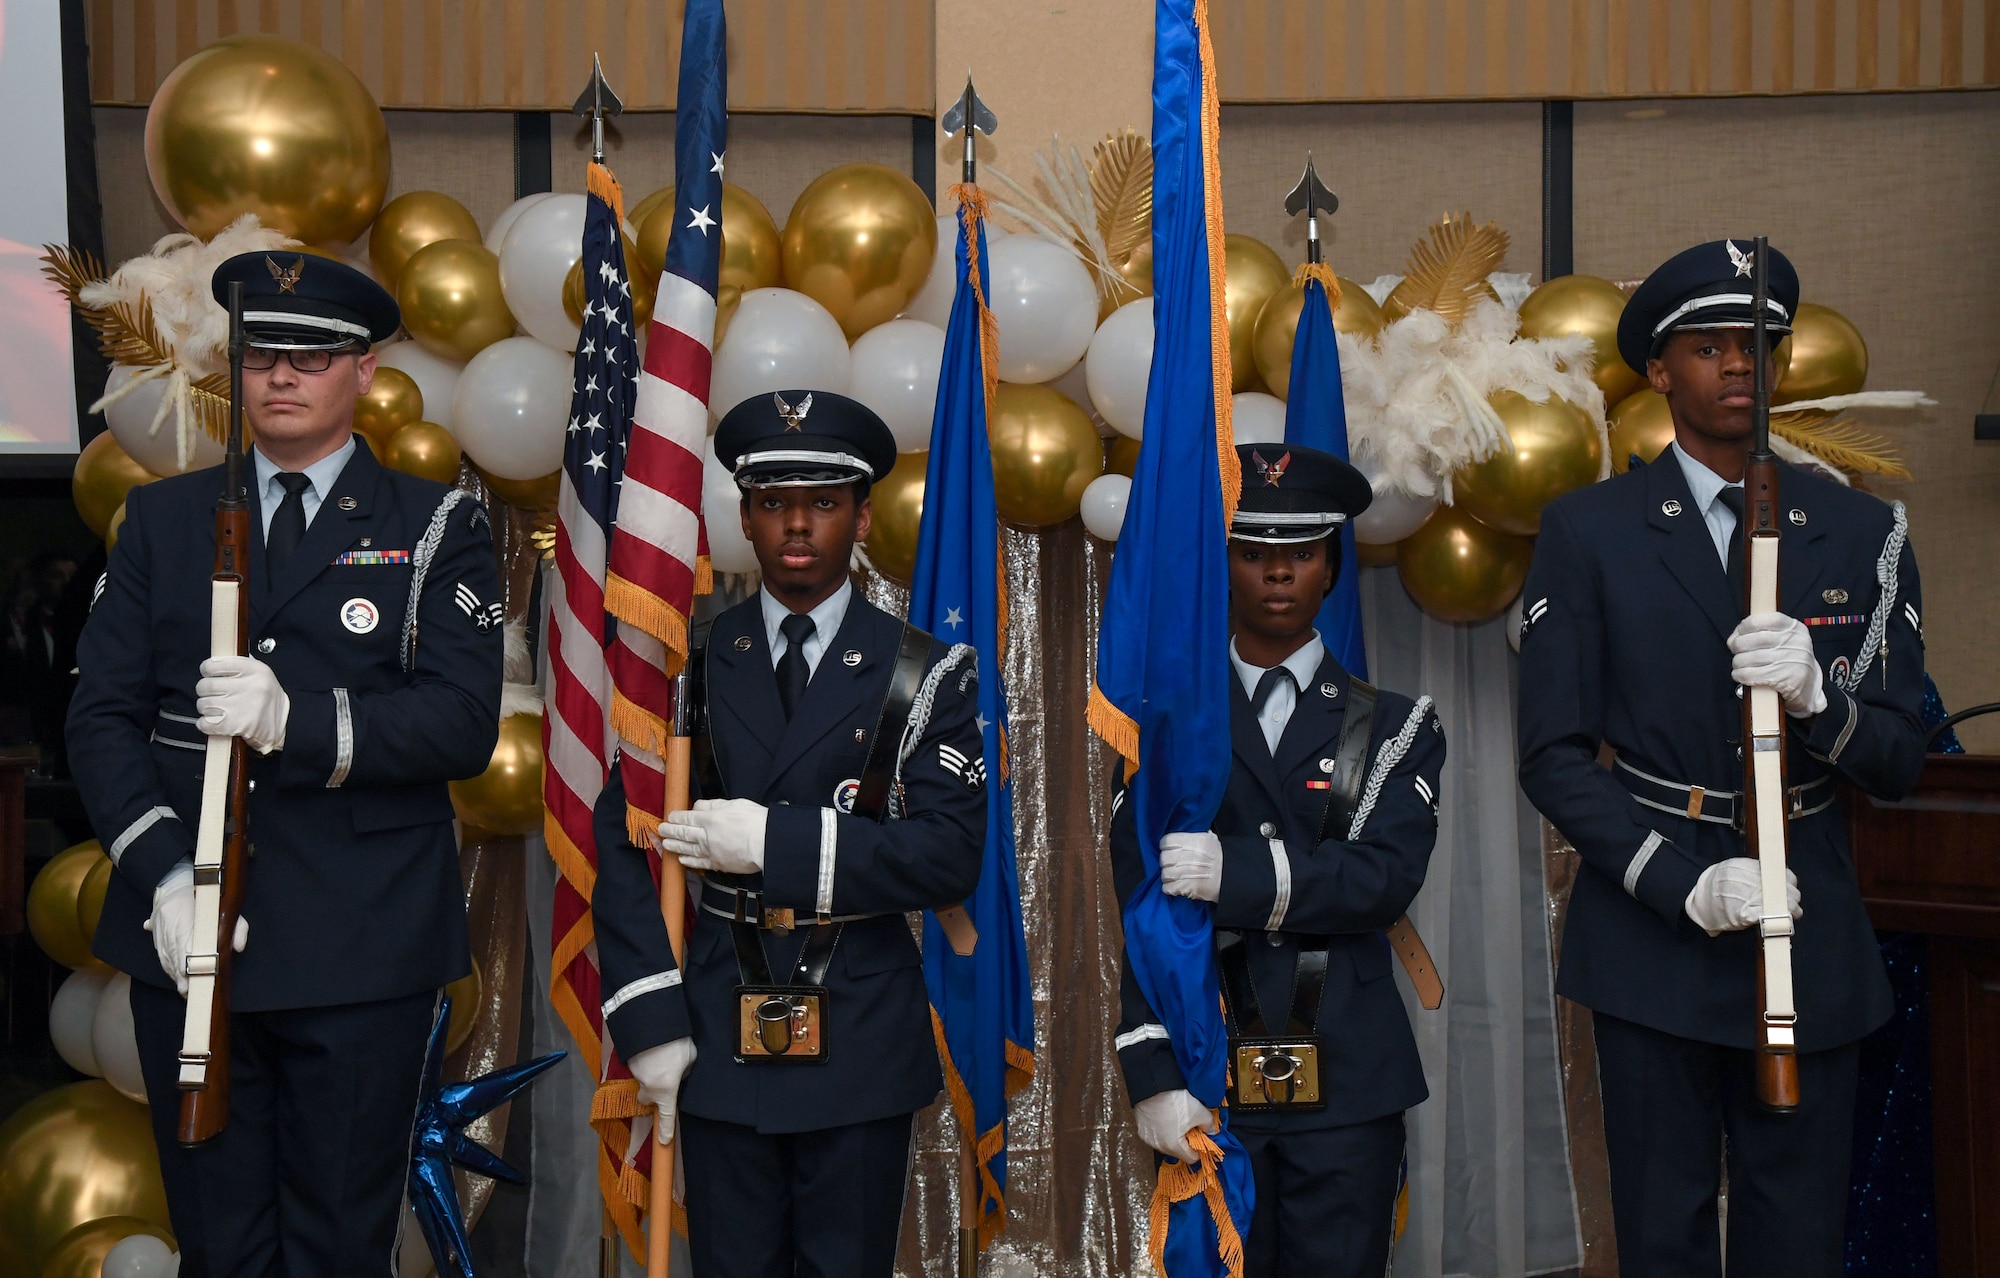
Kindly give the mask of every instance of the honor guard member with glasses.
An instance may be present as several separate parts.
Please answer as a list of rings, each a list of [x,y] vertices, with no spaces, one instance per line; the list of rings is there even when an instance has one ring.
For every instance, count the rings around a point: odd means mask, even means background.
[[[1446,742],[1430,701],[1376,690],[1341,668],[1312,624],[1340,571],[1340,526],[1372,501],[1370,485],[1358,470],[1328,453],[1291,444],[1238,446],[1244,481],[1229,540],[1233,770],[1210,832],[1166,834],[1158,854],[1163,892],[1210,903],[1230,1046],[1229,1124],[1251,1157],[1257,1200],[1246,1247],[1246,1273],[1259,1277],[1378,1278],[1387,1267],[1404,1147],[1404,1111],[1427,1097],[1421,1062],[1391,966],[1401,956],[1426,1006],[1437,1007],[1442,991],[1405,913],[1424,881],[1437,830],[1436,809]],[[1122,1016],[1116,1043],[1140,1138],[1164,1156],[1192,1162],[1189,1129],[1216,1130],[1211,1113],[1187,1090],[1165,1030],[1145,1000],[1127,961],[1122,976]],[[1128,902],[1145,874],[1121,783],[1115,796],[1110,843],[1117,894]]]
[[[1891,1015],[1890,987],[1855,881],[1838,784],[1890,799],[1909,789],[1923,765],[1921,599],[1903,509],[1804,469],[1779,464],[1780,612],[1743,615],[1743,483],[1753,424],[1753,240],[1704,243],[1667,260],[1631,297],[1618,328],[1620,355],[1668,400],[1676,439],[1655,461],[1557,500],[1546,509],[1523,599],[1519,713],[1520,784],[1582,856],[1565,923],[1558,992],[1593,1009],[1620,1269],[1629,1278],[1722,1274],[1717,1197],[1727,1151],[1727,1273],[1733,1278],[1831,1278],[1841,1272],[1858,1041]],[[1791,915],[1800,1105],[1788,1115],[1762,1110],[1753,1093],[1753,1049],[1760,1038],[1758,928],[1764,908],[1758,867],[1743,838],[1741,718],[1744,687],[1775,688],[1787,712],[1788,899],[1770,907]],[[1773,339],[1789,331],[1801,289],[1792,263],[1770,249],[1767,323]]]
[[[386,1273],[398,1228],[421,1066],[440,988],[470,971],[465,907],[446,782],[482,772],[496,742],[502,663],[499,580],[486,512],[460,491],[383,468],[351,428],[353,411],[377,367],[370,347],[398,331],[396,302],[366,275],[331,259],[281,251],[233,256],[212,275],[218,302],[240,281],[244,296],[243,409],[255,447],[247,472],[252,530],[248,580],[249,656],[210,659],[210,583],[221,466],[137,487],[77,651],[80,676],[67,723],[78,788],[115,870],[93,946],[98,957],[132,976],[131,1009],[183,1278],[285,1273],[294,1278]],[[229,1122],[216,1139],[188,1149],[175,1141],[188,954],[205,948],[195,933],[192,857],[201,804],[205,736],[241,736],[250,748],[246,886],[233,966]]]
[[[700,879],[682,971],[672,958],[646,854],[627,840],[623,789],[614,772],[594,812],[600,868],[593,897],[606,1023],[647,1104],[678,1129],[694,1268],[706,1278],[780,1278],[803,1274],[884,1278],[892,1272],[900,1228],[914,1115],[943,1090],[920,955],[904,913],[957,903],[973,890],[982,864],[986,795],[973,649],[937,640],[868,603],[849,581],[851,550],[870,527],[869,487],[898,463],[893,435],[871,409],[835,393],[801,390],[758,396],[728,411],[716,431],[716,454],[742,488],[741,520],[763,573],[759,592],[719,616],[690,661],[700,713],[694,810],[670,813],[660,832],[664,848]]]

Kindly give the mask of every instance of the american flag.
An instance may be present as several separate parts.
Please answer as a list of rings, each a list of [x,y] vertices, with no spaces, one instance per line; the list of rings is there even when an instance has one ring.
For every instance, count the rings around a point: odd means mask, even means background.
[[[626,473],[639,363],[628,276],[621,243],[622,198],[610,170],[592,163],[587,178],[587,211],[582,248],[586,301],[574,364],[574,388],[559,497],[555,565],[549,580],[548,664],[550,693],[545,714],[545,836],[559,871],[553,908],[551,1000],[600,1086],[592,1117],[601,1134],[598,1178],[608,1208],[629,1244],[638,1247],[638,1213],[626,1186],[632,1118],[637,1112],[635,1085],[604,1039],[590,903],[596,859],[591,817],[617,743],[609,721],[618,694],[613,674],[633,636],[606,612],[606,586]]]

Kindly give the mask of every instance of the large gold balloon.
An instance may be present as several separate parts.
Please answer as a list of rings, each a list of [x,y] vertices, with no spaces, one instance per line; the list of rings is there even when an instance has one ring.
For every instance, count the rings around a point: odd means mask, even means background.
[[[1402,585],[1424,612],[1440,620],[1456,623],[1479,622],[1500,614],[1522,589],[1532,556],[1533,541],[1487,527],[1459,506],[1442,506],[1415,532],[1398,543],[1397,564]]]
[[[930,201],[906,174],[884,165],[858,162],[837,166],[810,183],[794,203],[781,239],[785,285],[815,299],[832,314],[850,340],[901,312],[924,284],[938,246],[936,214]]]
[[[92,944],[101,916],[110,880],[115,868],[109,857],[102,857],[92,863],[79,888],[76,905],[78,934],[86,948]]]
[[[442,426],[426,421],[417,421],[399,428],[391,437],[382,457],[383,464],[400,471],[446,484],[455,482],[462,458],[462,449],[454,437]]]
[[[1056,524],[1078,515],[1084,489],[1104,472],[1105,458],[1102,440],[1087,414],[1069,397],[1046,386],[1002,383],[995,398],[989,428],[997,511],[1002,518],[1031,527]]]
[[[112,1216],[130,1216],[162,1229],[170,1226],[165,1195],[147,1107],[119,1095],[107,1082],[95,1079],[60,1087],[31,1099],[0,1126],[0,1275],[35,1275],[77,1226]]]
[[[640,259],[633,238],[621,234],[635,324],[642,326],[650,322],[654,307],[658,275],[658,270],[648,270]],[[565,311],[571,321],[581,327],[583,323],[583,309],[587,302],[583,269],[583,261],[580,257],[571,267],[565,279],[563,297]]]
[[[928,460],[927,451],[902,454],[889,474],[871,487],[871,528],[864,544],[875,571],[906,585],[914,573]]]
[[[507,504],[529,510],[539,510],[551,507],[556,503],[560,490],[561,470],[536,479],[524,480],[511,480],[500,478],[480,469],[480,477],[497,497]]]
[[[95,437],[80,450],[72,475],[72,498],[85,524],[101,538],[105,536],[113,515],[123,504],[126,494],[135,486],[152,482],[159,477],[145,470],[122,449],[107,429]],[[170,420],[162,429],[174,429]]]
[[[1491,395],[1490,402],[1505,424],[1513,448],[1457,472],[1453,480],[1455,500],[1462,509],[1490,527],[1521,536],[1531,536],[1538,532],[1543,507],[1557,496],[1597,481],[1603,456],[1603,440],[1584,410],[1552,395],[1540,404],[1509,389]]]
[[[1586,275],[1567,275],[1546,281],[1531,292],[1520,307],[1520,337],[1545,338],[1581,335],[1591,339],[1595,360],[1592,378],[1604,393],[1607,409],[1646,384],[1643,373],[1630,368],[1619,354],[1615,335],[1627,299],[1623,291],[1608,280]]]
[[[457,240],[481,244],[481,232],[473,215],[459,201],[444,193],[426,190],[405,192],[384,205],[370,230],[368,244],[369,260],[383,286],[395,294],[405,265],[423,248],[442,241]]]
[[[744,290],[780,286],[783,281],[781,233],[771,214],[758,199],[742,188],[726,182],[723,187],[721,222],[722,244],[719,285]],[[664,265],[667,245],[679,211],[673,203],[674,187],[655,192],[633,210],[630,224],[637,230],[638,257],[652,277],[657,278]]]
[[[131,1237],[148,1236],[159,1239],[173,1249],[176,1241],[167,1229],[134,1217],[120,1215],[102,1218],[80,1225],[62,1238],[41,1269],[39,1278],[101,1278],[105,1258],[117,1243]]]
[[[354,428],[371,442],[379,458],[397,430],[410,423],[422,420],[424,408],[422,392],[415,379],[401,369],[378,364],[369,392],[358,400],[354,416]]]
[[[1266,388],[1279,399],[1287,399],[1295,336],[1306,295],[1303,286],[1289,285],[1272,295],[1257,318],[1252,338],[1252,351],[1256,367]],[[1380,308],[1358,283],[1336,276],[1341,295],[1332,315],[1335,331],[1373,339],[1386,324]]]
[[[1636,455],[1643,464],[1650,464],[1674,441],[1674,426],[1666,399],[1649,386],[1623,399],[1608,415],[1609,437],[1613,472],[1623,474],[1629,469],[1631,456]]]
[[[1121,434],[1114,434],[1104,440],[1105,456],[1105,473],[1122,475],[1128,478],[1134,477],[1139,450],[1141,441]]]
[[[1790,363],[1779,379],[1773,399],[1780,403],[1858,393],[1864,388],[1869,365],[1866,344],[1857,328],[1836,310],[1814,303],[1801,303],[1794,319],[1793,332],[1785,344],[1790,346]]]
[[[34,940],[50,958],[69,969],[104,968],[90,952],[90,938],[81,931],[80,904],[84,885],[93,867],[100,862],[109,863],[97,839],[75,845],[57,854],[38,872],[27,894],[26,909],[27,923]]]
[[[502,294],[498,256],[475,240],[451,239],[433,242],[413,253],[403,267],[395,292],[405,326],[419,346],[444,359],[463,363],[494,343],[513,335],[516,322]]]
[[[1259,373],[1255,353],[1255,335],[1258,319],[1266,303],[1290,284],[1291,274],[1278,254],[1263,242],[1248,235],[1232,233],[1225,236],[1225,303],[1230,342],[1232,391],[1253,389]]]
[[[501,834],[524,835],[543,828],[543,717],[535,714],[514,714],[501,722],[499,739],[486,770],[480,776],[450,783],[451,800],[461,821]]]
[[[384,116],[358,77],[338,60],[313,46],[272,34],[225,38],[194,53],[178,65],[154,94],[145,125],[146,162],[155,192],[171,214],[194,235],[208,240],[242,213],[255,213],[267,225],[310,244],[345,244],[359,236],[381,209],[389,174],[389,143]]]

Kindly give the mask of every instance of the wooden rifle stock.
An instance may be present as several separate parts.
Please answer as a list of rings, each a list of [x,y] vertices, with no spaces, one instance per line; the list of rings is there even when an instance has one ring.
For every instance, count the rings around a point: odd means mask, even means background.
[[[1763,904],[1759,930],[1758,971],[1759,1035],[1756,1051],[1755,1092],[1760,1105],[1778,1113],[1793,1113],[1800,1103],[1796,1050],[1791,939],[1793,929],[1786,886],[1787,823],[1784,750],[1786,729],[1784,709],[1775,688],[1757,687],[1742,690],[1743,828],[1749,854],[1759,862]],[[1761,235],[1755,241],[1753,292],[1754,369],[1753,436],[1745,474],[1743,546],[1746,615],[1779,611],[1778,465],[1769,443],[1768,243]]]
[[[241,738],[210,738],[208,745],[195,863],[196,903],[195,944],[213,947],[210,971],[200,972],[201,953],[190,954],[188,1018],[180,1059],[181,1098],[176,1139],[186,1147],[205,1143],[221,1133],[229,1118],[231,976],[234,934],[241,908],[248,855],[247,805],[249,752]],[[242,412],[242,355],[244,342],[240,283],[230,284],[230,424],[223,491],[214,515],[215,554],[212,578],[211,656],[242,656],[248,652],[248,584],[252,530],[244,467]],[[206,927],[208,903],[214,902],[214,928]]]

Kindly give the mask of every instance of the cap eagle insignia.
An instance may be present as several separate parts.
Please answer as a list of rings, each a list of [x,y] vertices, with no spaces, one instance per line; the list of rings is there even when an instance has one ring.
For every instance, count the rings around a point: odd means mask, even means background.
[[[1291,461],[1291,452],[1287,452],[1274,463],[1267,462],[1260,453],[1253,450],[1252,458],[1267,487],[1279,487],[1281,480]]]
[[[774,404],[786,424],[785,428],[787,432],[802,431],[803,423],[813,403],[813,394],[806,394],[795,409],[779,394],[774,392],[773,397]]]
[[[267,268],[278,287],[281,294],[294,294],[302,274],[304,263],[304,255],[297,256],[290,267],[281,267],[274,259],[267,255],[265,260]]]
[[[1746,253],[1735,246],[1732,240],[1725,240],[1725,245],[1731,262],[1735,269],[1735,277],[1751,277],[1754,263],[1754,251]]]

